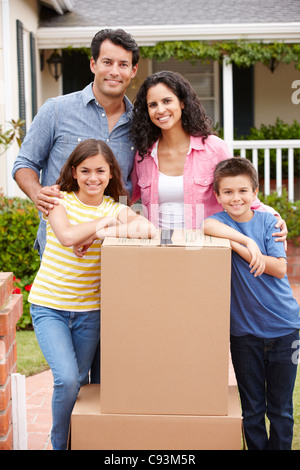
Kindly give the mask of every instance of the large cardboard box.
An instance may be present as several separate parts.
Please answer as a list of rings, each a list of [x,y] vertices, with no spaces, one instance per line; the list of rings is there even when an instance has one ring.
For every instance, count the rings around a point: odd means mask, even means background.
[[[242,422],[237,386],[231,386],[227,389],[228,401],[228,416],[145,415],[129,414],[103,414],[100,410],[100,385],[90,384],[81,388],[80,392],[71,417],[70,442],[71,450],[197,450],[240,450],[242,441],[241,427]]]
[[[175,231],[168,245],[159,240],[106,239],[102,245],[101,314],[101,413],[109,413],[220,415],[226,415],[228,410],[229,339],[231,250],[228,240],[206,237],[199,231]]]

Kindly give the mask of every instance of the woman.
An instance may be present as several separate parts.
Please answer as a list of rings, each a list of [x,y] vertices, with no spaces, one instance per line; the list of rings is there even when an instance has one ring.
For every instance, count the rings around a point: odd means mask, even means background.
[[[203,219],[223,209],[216,199],[213,190],[213,175],[216,164],[221,161],[232,157],[226,143],[213,133],[212,124],[195,92],[187,80],[178,73],[170,71],[162,71],[147,77],[140,89],[135,100],[131,133],[133,142],[137,150],[132,176],[133,191],[132,204],[141,198],[144,215],[158,228],[200,228]],[[255,199],[251,209],[274,211]],[[286,238],[286,223],[280,219],[281,232],[279,236]]]

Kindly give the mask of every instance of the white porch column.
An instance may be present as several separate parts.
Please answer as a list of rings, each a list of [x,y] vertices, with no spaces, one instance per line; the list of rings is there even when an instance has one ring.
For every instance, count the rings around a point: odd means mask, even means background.
[[[228,146],[230,151],[233,152],[234,128],[233,98],[233,75],[232,64],[227,64],[225,59],[223,59],[223,117],[224,139]]]

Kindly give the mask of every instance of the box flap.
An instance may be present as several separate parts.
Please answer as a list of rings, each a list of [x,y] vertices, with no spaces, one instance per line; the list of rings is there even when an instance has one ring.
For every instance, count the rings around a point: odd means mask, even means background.
[[[119,238],[105,238],[102,246],[141,246],[145,247],[150,246],[170,246],[205,247],[211,246],[212,247],[230,247],[230,243],[228,239],[212,237],[208,235],[204,235],[202,230],[198,229],[176,229],[174,230],[160,230],[160,235],[159,239],[141,239]]]

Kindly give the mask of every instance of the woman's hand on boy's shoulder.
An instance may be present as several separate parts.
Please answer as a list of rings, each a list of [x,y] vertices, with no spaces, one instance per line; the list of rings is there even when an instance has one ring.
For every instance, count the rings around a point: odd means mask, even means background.
[[[279,228],[281,230],[279,232],[275,232],[271,235],[274,237],[276,237],[275,240],[276,242],[280,241],[285,243],[284,244],[285,250],[287,250],[287,241],[286,243],[288,231],[286,223],[280,216],[276,216],[277,220],[278,219],[276,224],[275,227],[275,228]]]

